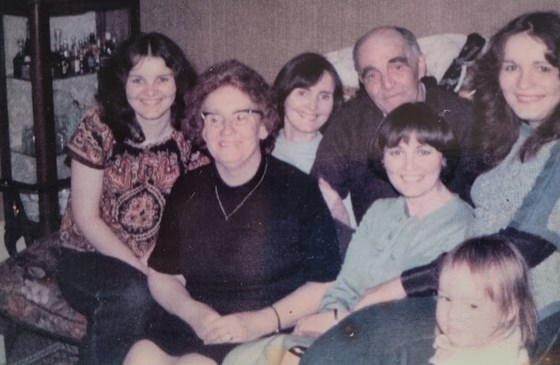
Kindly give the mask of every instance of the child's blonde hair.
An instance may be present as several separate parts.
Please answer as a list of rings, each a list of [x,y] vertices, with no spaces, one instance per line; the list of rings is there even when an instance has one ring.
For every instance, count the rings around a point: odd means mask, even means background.
[[[523,342],[527,348],[536,341],[536,329],[537,315],[536,309],[529,286],[527,264],[515,246],[503,235],[494,235],[467,240],[458,246],[447,255],[442,262],[441,271],[462,265],[466,265],[473,275],[477,275],[484,284],[484,291],[489,298],[499,306],[503,315],[503,329],[507,331],[516,326],[520,327]]]

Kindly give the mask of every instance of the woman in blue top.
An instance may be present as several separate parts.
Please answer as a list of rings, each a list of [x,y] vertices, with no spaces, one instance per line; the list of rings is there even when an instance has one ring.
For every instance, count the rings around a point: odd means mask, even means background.
[[[513,20],[492,37],[488,50],[478,63],[475,75],[476,101],[481,119],[479,136],[481,159],[485,170],[472,187],[472,197],[476,207],[474,223],[468,232],[471,237],[496,234],[504,234],[516,244],[531,267],[532,288],[539,313],[540,336],[533,357],[542,355],[560,329],[560,263],[558,249],[560,245],[560,224],[558,220],[560,205],[560,190],[558,182],[560,174],[560,112],[560,14],[553,12],[527,13]],[[414,364],[427,364],[432,350],[435,305],[433,299],[415,298],[401,301],[389,306],[372,306],[347,318],[316,342],[303,357],[302,364],[338,364],[342,360],[349,363],[407,363],[406,359],[414,359]],[[435,292],[439,272],[437,262],[427,266],[405,271],[402,275],[367,292],[360,300],[358,307],[396,299]],[[354,344],[348,347],[348,338]]]
[[[448,189],[444,183],[452,170],[458,149],[453,135],[446,122],[424,103],[408,104],[400,106],[388,115],[379,130],[373,154],[378,170],[386,172],[388,179],[401,196],[396,198],[381,199],[370,207],[352,239],[341,270],[334,285],[330,287],[322,300],[320,313],[299,321],[295,331],[296,334],[318,336],[352,311],[365,290],[393,277],[402,271],[429,262],[443,252],[451,249],[464,239],[467,227],[472,223],[473,215],[471,207]]]

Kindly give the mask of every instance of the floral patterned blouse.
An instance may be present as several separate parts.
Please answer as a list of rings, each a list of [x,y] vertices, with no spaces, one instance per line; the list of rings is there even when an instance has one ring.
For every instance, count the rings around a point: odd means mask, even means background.
[[[86,113],[67,147],[69,157],[95,169],[104,170],[103,186],[99,204],[100,217],[111,229],[132,251],[138,258],[149,252],[156,241],[163,211],[166,200],[176,179],[187,171],[209,162],[208,158],[199,152],[192,152],[190,144],[180,131],[174,131],[167,137],[156,143],[141,146],[126,140],[120,144],[115,141],[110,128],[99,119],[99,107],[94,107]],[[61,238],[63,246],[82,251],[95,251],[93,247],[82,234],[73,220],[70,197],[61,225]]]

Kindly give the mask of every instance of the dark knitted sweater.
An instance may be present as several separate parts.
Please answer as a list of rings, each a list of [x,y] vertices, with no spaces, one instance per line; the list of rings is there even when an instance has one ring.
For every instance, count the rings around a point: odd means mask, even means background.
[[[222,314],[262,308],[275,302],[309,281],[325,282],[334,280],[340,268],[340,258],[335,229],[331,216],[314,179],[292,166],[266,155],[254,177],[247,183],[237,187],[229,187],[223,182],[213,164],[191,171],[184,177],[177,180],[166,205],[157,244],[148,264],[160,272],[185,275],[187,289],[194,299],[209,304]],[[220,202],[229,218],[225,218]]]

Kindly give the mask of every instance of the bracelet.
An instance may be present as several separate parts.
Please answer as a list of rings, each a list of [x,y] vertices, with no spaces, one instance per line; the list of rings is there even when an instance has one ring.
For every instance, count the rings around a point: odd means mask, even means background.
[[[280,317],[275,307],[274,306],[270,306],[272,309],[276,317],[277,321],[277,329],[273,332],[278,333],[281,331],[281,322]]]
[[[338,319],[338,310],[339,309],[335,308],[333,309],[333,313],[335,321],[339,320]]]

